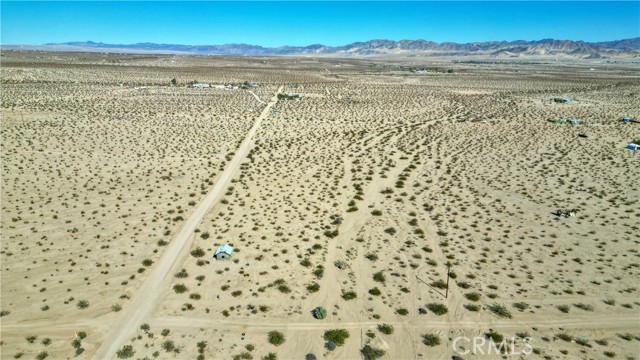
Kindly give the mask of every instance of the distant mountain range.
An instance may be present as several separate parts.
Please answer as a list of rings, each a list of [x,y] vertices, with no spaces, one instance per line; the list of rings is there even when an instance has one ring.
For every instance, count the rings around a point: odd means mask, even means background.
[[[604,42],[592,42],[546,39],[535,41],[498,41],[463,43],[446,42],[440,43],[423,40],[403,40],[399,41],[383,40],[372,40],[364,42],[357,42],[342,46],[327,46],[319,44],[303,46],[266,47],[245,44],[199,45],[160,44],[152,43],[120,44],[108,44],[90,41],[80,42],[53,43],[42,45],[2,45],[2,49],[44,50],[59,51],[86,51],[140,53],[152,53],[213,55],[326,55],[355,57],[397,55],[414,56],[468,56],[472,55],[504,57],[563,56],[589,59],[617,57],[632,58],[640,58],[640,37]]]

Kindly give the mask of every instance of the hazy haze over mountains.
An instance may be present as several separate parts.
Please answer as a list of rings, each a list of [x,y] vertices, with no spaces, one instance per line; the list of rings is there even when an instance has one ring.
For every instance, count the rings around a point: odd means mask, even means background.
[[[207,55],[324,55],[347,56],[375,56],[396,55],[419,56],[463,56],[474,55],[515,57],[536,56],[567,56],[579,58],[640,57],[640,37],[604,42],[592,42],[546,39],[535,41],[496,41],[465,43],[446,42],[440,43],[423,40],[372,40],[364,42],[356,42],[342,46],[328,46],[317,44],[302,46],[263,47],[258,45],[238,44],[210,45],[188,45],[147,43],[125,44],[108,44],[90,41],[80,42],[53,43],[42,45],[2,45],[6,49],[117,52],[138,53],[177,53]]]

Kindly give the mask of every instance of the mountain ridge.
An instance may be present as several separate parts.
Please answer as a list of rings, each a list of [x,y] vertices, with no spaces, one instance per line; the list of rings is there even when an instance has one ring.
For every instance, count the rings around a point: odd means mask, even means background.
[[[427,56],[463,56],[474,55],[518,57],[523,56],[559,55],[583,58],[630,57],[640,57],[640,37],[635,38],[598,42],[590,42],[570,40],[545,39],[530,41],[525,40],[472,42],[468,43],[445,42],[439,43],[422,39],[397,41],[384,39],[374,39],[362,42],[355,42],[340,46],[329,46],[318,44],[299,46],[266,47],[242,43],[233,43],[218,45],[189,45],[156,43],[112,44],[90,41],[78,41],[59,43],[50,43],[42,45],[1,45],[6,49],[26,49],[72,51],[130,52],[179,53],[199,55],[325,55],[348,56],[422,55]]]

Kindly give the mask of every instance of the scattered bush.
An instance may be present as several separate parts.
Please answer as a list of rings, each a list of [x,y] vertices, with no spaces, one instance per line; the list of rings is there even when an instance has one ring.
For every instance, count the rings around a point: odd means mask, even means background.
[[[366,360],[374,360],[380,358],[385,355],[385,351],[380,349],[374,348],[369,345],[365,345],[361,350],[362,357]]]
[[[317,319],[321,320],[327,317],[327,311],[325,308],[321,307],[316,307],[313,311],[313,316]]]
[[[384,334],[388,335],[393,334],[394,330],[393,326],[388,324],[381,324],[379,325],[378,326],[378,330]]]
[[[134,356],[135,352],[132,345],[126,345],[119,349],[116,354],[117,358],[122,359],[130,358]]]
[[[429,303],[431,304],[427,304],[427,308],[432,312],[437,315],[443,315],[447,313],[448,309],[446,305],[437,303]]]
[[[278,346],[284,343],[286,339],[285,338],[284,334],[278,331],[270,331],[268,334],[268,339],[269,343],[275,346]]]
[[[465,298],[466,298],[471,301],[477,301],[479,300],[481,296],[479,293],[475,292],[473,292],[465,294]]]
[[[342,294],[342,298],[345,300],[351,300],[357,298],[357,294],[353,291],[344,291],[343,289]]]
[[[177,284],[173,286],[173,289],[175,293],[180,294],[185,292],[189,289],[183,284]]]
[[[426,346],[432,347],[436,346],[440,344],[440,337],[436,334],[422,334],[423,342]]]
[[[202,248],[198,247],[197,248],[191,251],[190,254],[194,257],[199,258],[204,256],[205,255],[205,251]]]
[[[77,304],[77,308],[80,309],[85,309],[89,307],[89,302],[86,300],[79,300]]]
[[[499,316],[499,317],[512,318],[512,316],[505,306],[497,304],[493,304],[488,306],[489,311]]]
[[[166,352],[170,352],[174,350],[175,349],[175,345],[173,341],[169,340],[167,340],[163,342],[161,346]]]
[[[348,331],[344,329],[332,329],[334,330],[329,330],[325,331],[324,336],[325,341],[332,342],[339,346],[340,346],[344,345],[345,341],[350,335]]]

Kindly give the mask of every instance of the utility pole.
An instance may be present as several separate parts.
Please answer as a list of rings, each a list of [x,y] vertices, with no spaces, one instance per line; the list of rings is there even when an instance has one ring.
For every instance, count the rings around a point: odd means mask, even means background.
[[[446,291],[445,298],[448,298],[449,283],[450,273],[450,266],[451,266],[450,262],[447,262],[447,274]]]

